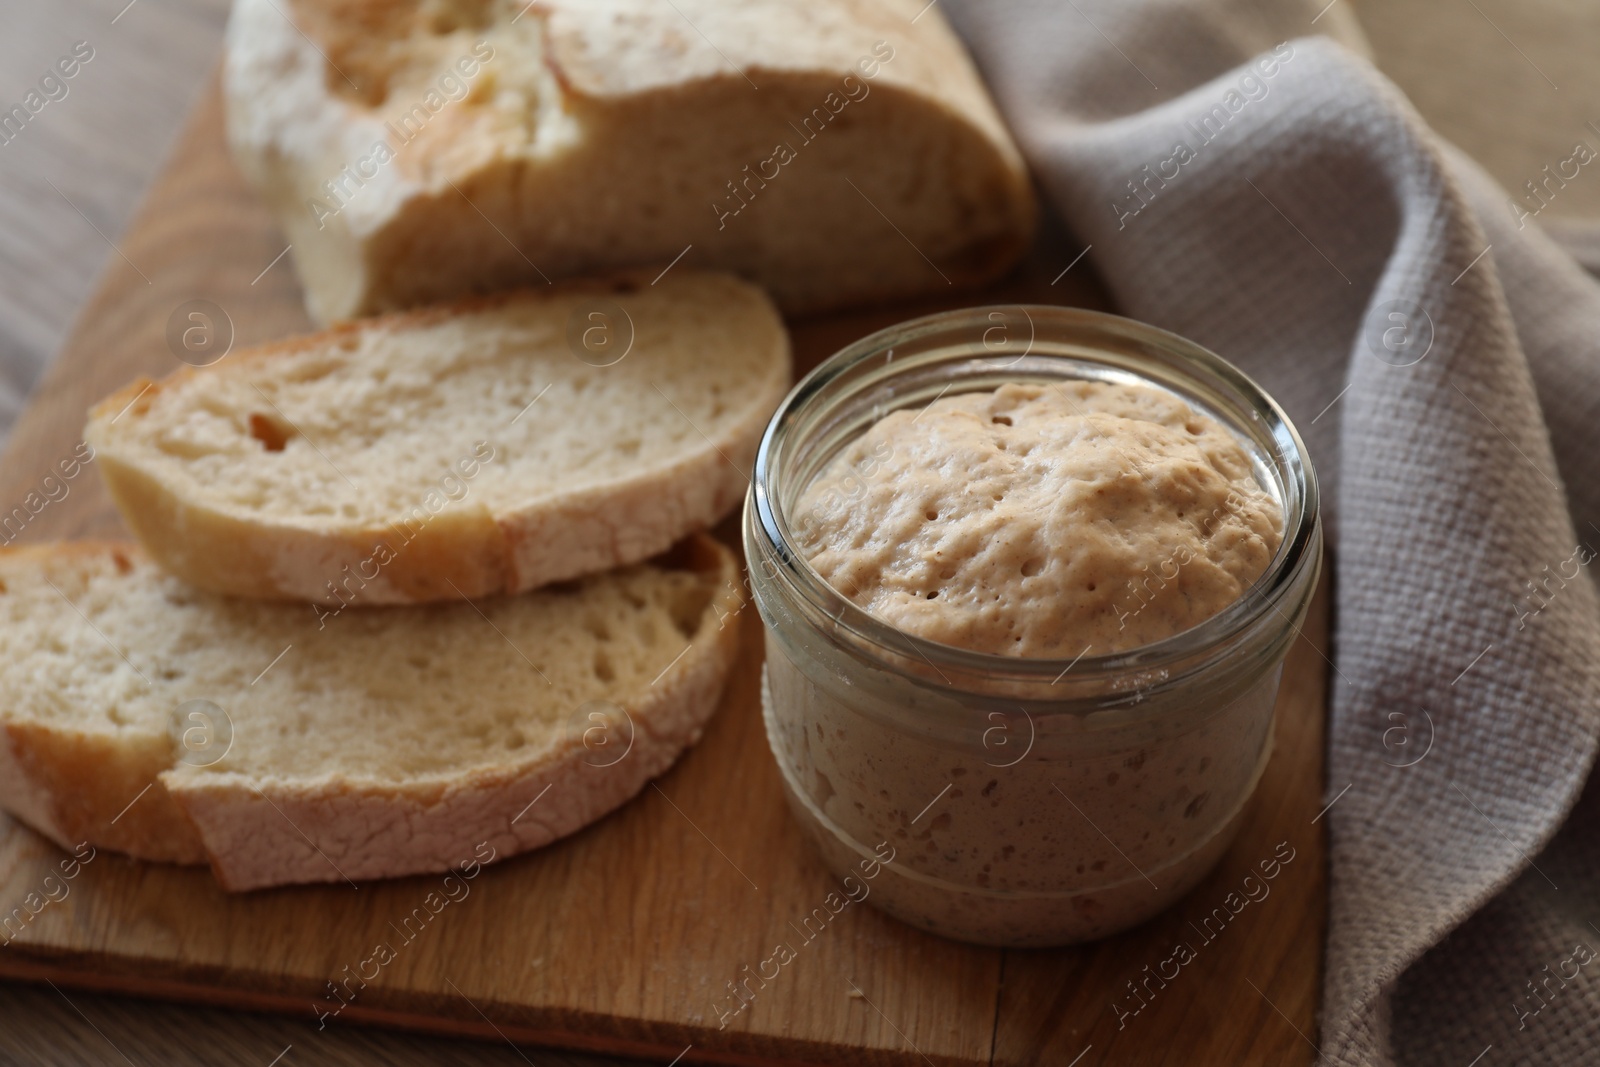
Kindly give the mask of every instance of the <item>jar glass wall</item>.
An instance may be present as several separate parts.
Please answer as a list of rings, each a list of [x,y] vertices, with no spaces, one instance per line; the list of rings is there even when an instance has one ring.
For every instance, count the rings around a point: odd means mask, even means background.
[[[744,536],[754,595],[766,627],[767,671],[763,694],[768,735],[793,811],[840,876],[892,855],[873,885],[872,901],[907,922],[953,938],[997,945],[1057,945],[1103,936],[1149,918],[1189,891],[1225,852],[1271,752],[1273,710],[1284,657],[1307,610],[1319,574],[1322,542],[1315,480],[1298,436],[1277,405],[1244,375],[1204,349],[1171,334],[1114,316],[1067,308],[1011,306],[944,313],[881,331],[836,354],[800,383],[781,406],[763,440],[745,513]],[[953,648],[905,633],[866,613],[820,579],[795,546],[788,517],[799,496],[838,451],[890,411],[924,406],[939,396],[1068,378],[1150,385],[1169,391],[1230,429],[1252,457],[1257,481],[1282,507],[1284,536],[1266,572],[1235,603],[1191,629],[1123,653],[1060,660],[1007,657]]]

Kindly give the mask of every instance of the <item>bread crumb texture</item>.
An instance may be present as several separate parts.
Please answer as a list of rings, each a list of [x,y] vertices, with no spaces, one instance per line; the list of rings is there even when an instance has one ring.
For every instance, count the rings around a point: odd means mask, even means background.
[[[208,369],[173,375],[127,410],[97,412],[96,441],[177,494],[235,518],[332,529],[391,524],[409,519],[430,493],[501,516],[592,493],[600,486],[661,480],[712,443],[742,451],[788,379],[787,341],[773,308],[757,290],[728,276],[686,271],[653,287],[640,280],[615,293],[601,283],[528,293],[456,311],[403,316],[238,354]]]
[[[1282,507],[1256,480],[1246,448],[1226,428],[1167,392],[1141,385],[1079,381],[1047,384],[1007,384],[994,391],[942,397],[923,409],[892,412],[837,455],[798,499],[791,522],[801,549],[822,577],[859,606],[905,632],[960,648],[1016,657],[1064,658],[1129,650],[1187,630],[1236,601],[1265,570],[1282,539]]]
[[[184,773],[244,772],[259,779],[313,779],[333,774],[351,781],[400,783],[467,773],[575,746],[589,723],[576,711],[595,699],[632,707],[702,629],[719,584],[707,575],[643,564],[532,593],[477,602],[347,611],[321,629],[311,605],[254,602],[202,593],[165,574],[135,548],[52,556],[0,552],[0,633],[5,652],[0,667],[0,717],[74,731],[144,738],[169,737],[175,766],[182,751],[180,704],[208,698],[230,719],[234,742],[220,761]]]
[[[448,869],[483,845],[499,858],[542,846],[595,820],[627,801],[695,741],[715,708],[737,646],[737,628],[720,624],[740,608],[736,564],[729,550],[696,535],[661,560],[520,596],[441,605],[347,611],[322,628],[311,605],[265,604],[202,593],[166,574],[133,545],[83,544],[0,551],[0,806],[67,848],[85,841],[147,859],[209,864],[224,889],[244,890],[289,883],[366,879]]]

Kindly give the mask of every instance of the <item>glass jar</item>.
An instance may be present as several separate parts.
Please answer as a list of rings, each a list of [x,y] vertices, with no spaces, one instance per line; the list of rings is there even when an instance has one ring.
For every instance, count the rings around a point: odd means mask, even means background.
[[[1061,307],[1011,306],[941,313],[880,331],[840,351],[803,379],[780,406],[761,443],[742,526],[752,588],[766,630],[765,723],[791,807],[832,870],[899,919],[945,936],[989,945],[1045,947],[1098,938],[1139,923],[1177,901],[1209,871],[1229,845],[1271,752],[1274,708],[1284,658],[1304,618],[1319,575],[1323,548],[1316,483],[1301,440],[1277,404],[1245,375],[1209,351],[1170,333],[1112,315]],[[1163,388],[1232,430],[1254,461],[1256,479],[1283,509],[1284,538],[1263,576],[1235,602],[1189,630],[1129,651],[1068,661],[1007,657],[955,648],[907,634],[870,615],[828,585],[801,555],[792,538],[788,509],[839,450],[891,410],[925,405],[941,395],[1066,378],[1142,384]]]

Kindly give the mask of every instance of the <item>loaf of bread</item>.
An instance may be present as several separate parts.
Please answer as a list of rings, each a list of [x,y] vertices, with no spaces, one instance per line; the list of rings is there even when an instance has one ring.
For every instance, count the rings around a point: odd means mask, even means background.
[[[202,593],[167,575],[133,545],[87,543],[0,550],[0,806],[67,848],[85,842],[153,860],[210,863],[221,884],[234,891],[288,883],[367,879],[431,871],[533,849],[574,831],[624,803],[695,741],[715,707],[736,649],[740,589],[733,555],[709,539],[695,536],[666,557],[554,589],[478,602],[350,611],[323,626],[310,606],[241,601]]]
[[[676,263],[734,270],[768,288],[786,311],[818,310],[974,285],[1004,273],[1031,239],[1035,209],[1026,169],[961,44],[927,0],[236,0],[228,32],[225,78],[229,137],[237,160],[284,225],[313,316],[323,322],[619,266]]]
[[[732,276],[679,268],[653,285],[644,276],[570,283],[368,320],[230,356],[212,367],[184,369],[159,382],[136,381],[95,407],[84,435],[126,524],[164,567],[201,588],[245,597],[311,600],[325,614],[354,607],[512,593],[645,559],[722,518],[742,500],[761,431],[791,380],[788,337],[770,301],[755,287]]]

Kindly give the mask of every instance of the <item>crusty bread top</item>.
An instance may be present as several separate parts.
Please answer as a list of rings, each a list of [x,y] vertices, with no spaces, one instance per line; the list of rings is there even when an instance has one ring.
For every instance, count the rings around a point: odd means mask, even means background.
[[[964,120],[981,127],[1008,157],[1017,159],[1010,137],[960,42],[936,8],[922,0],[813,0],[805,3],[710,0],[677,0],[671,4],[632,0],[542,0],[551,62],[565,88],[592,97],[617,97],[671,88],[696,79],[738,79],[727,57],[735,55],[758,87],[763,72],[860,74],[859,62],[881,41],[893,48],[894,60],[875,67],[874,83],[933,99]]]
[[[426,136],[459,143],[452,163],[471,164],[480,152],[465,150],[473,138],[491,136],[506,148],[522,138],[525,148],[553,140],[539,125],[561,126],[561,95],[612,98],[680,88],[701,80],[739,79],[748,71],[755,87],[762,72],[840,77],[860,74],[859,64],[879,41],[892,45],[896,59],[875,69],[874,80],[935,101],[985,131],[1004,155],[1022,165],[1007,131],[960,42],[937,9],[921,0],[710,0],[535,0],[289,0],[286,7],[298,32],[324,56],[323,87],[328,95],[366,109],[377,124],[396,118],[438,86],[439,75],[483,40],[503,57],[484,78],[468,84],[466,99],[492,103],[496,117],[440,112],[445,122]],[[422,163],[399,161],[421,174]],[[311,117],[302,100],[300,121]]]
[[[137,381],[95,406],[86,435],[98,452],[159,482],[181,502],[248,522],[326,531],[370,529],[401,521],[427,499],[444,495],[448,508],[484,508],[497,518],[585,500],[604,487],[653,485],[703,452],[725,466],[719,453],[748,453],[789,378],[788,340],[774,308],[758,289],[732,277],[682,269],[651,284],[643,275],[574,283],[369,320],[235,354],[212,367],[181,370],[161,382]]]
[[[787,311],[806,312],[881,301],[992,279],[1018,258],[1032,235],[1035,207],[1027,171],[969,57],[936,8],[919,0],[537,0],[335,0],[235,0],[225,70],[229,140],[241,168],[271,204],[288,234],[313,316],[327,322],[555,277],[675,260],[730,269],[761,282]]]

